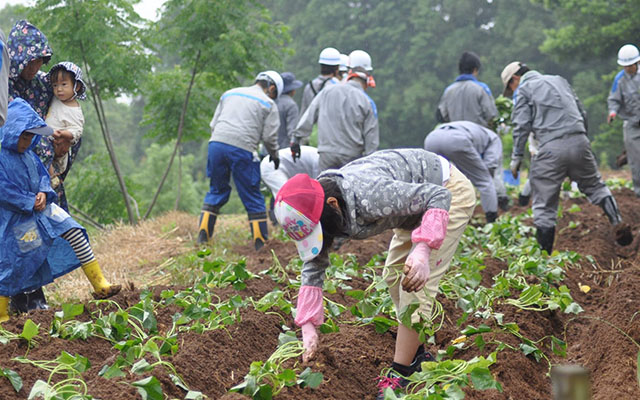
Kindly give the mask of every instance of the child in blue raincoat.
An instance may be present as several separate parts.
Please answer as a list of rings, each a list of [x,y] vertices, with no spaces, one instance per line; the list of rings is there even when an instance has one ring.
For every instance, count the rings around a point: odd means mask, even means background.
[[[33,150],[41,136],[51,136],[53,132],[24,99],[17,98],[9,104],[6,123],[0,130],[1,145],[0,152],[0,244],[0,322],[8,320],[8,297],[40,287],[80,266],[95,290],[94,297],[103,298],[112,296],[120,291],[120,285],[112,285],[104,278],[88,240],[85,229],[53,202],[57,196],[51,187],[49,174]]]

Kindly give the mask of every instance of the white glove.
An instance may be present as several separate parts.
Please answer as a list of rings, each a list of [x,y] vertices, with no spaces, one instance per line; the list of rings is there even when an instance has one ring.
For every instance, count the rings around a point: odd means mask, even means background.
[[[311,322],[304,324],[301,328],[302,332],[303,344],[305,351],[303,355],[303,362],[307,362],[314,358],[316,352],[318,347],[318,336],[316,328]]]

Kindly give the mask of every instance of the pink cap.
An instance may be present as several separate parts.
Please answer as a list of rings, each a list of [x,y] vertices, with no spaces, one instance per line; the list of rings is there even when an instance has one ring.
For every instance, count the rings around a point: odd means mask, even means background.
[[[322,249],[323,241],[322,229],[320,219],[324,205],[324,191],[318,181],[310,178],[307,174],[297,174],[286,182],[276,195],[274,210],[276,218],[289,237],[295,241],[300,257],[303,261],[308,261],[316,257]]]

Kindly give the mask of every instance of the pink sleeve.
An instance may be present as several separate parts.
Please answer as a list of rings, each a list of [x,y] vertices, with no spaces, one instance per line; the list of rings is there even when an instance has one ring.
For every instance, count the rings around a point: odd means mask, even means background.
[[[314,286],[301,286],[299,290],[297,305],[297,314],[295,320],[296,325],[302,326],[310,322],[315,326],[321,325],[324,321],[323,298],[322,289]]]
[[[443,242],[446,235],[449,216],[448,212],[443,209],[433,208],[427,210],[423,216],[420,226],[413,230],[411,238],[413,243],[423,242],[427,243],[430,248],[435,249],[439,249]]]

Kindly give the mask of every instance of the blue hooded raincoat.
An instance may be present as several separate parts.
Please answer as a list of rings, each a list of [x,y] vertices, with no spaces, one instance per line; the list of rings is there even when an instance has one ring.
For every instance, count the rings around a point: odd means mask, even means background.
[[[56,196],[50,185],[50,179],[47,171],[33,149],[40,139],[40,135],[35,135],[29,149],[22,153],[17,152],[18,139],[23,131],[44,126],[44,122],[24,99],[16,99],[9,104],[6,124],[0,130],[1,145],[0,152],[0,244],[0,296],[11,296],[40,287],[80,266],[80,263],[70,245],[59,236],[73,228],[85,229],[54,203]],[[36,213],[33,209],[37,192],[44,192],[47,196],[47,207],[42,211]]]

